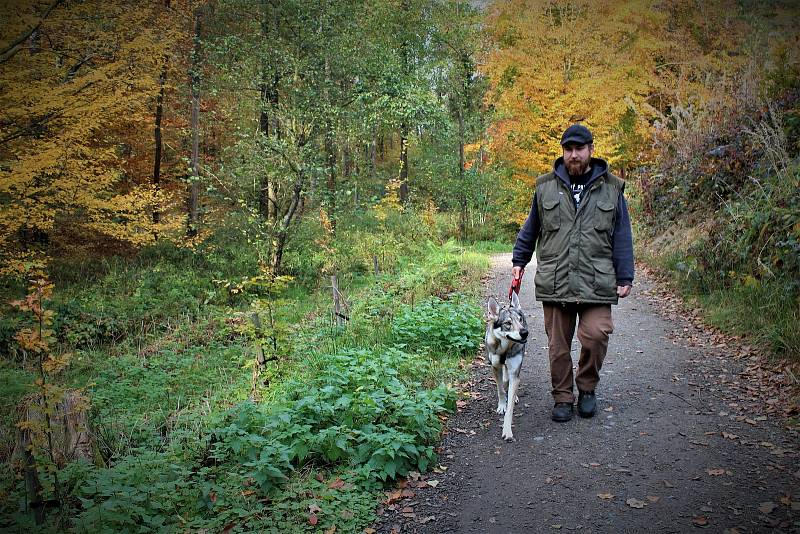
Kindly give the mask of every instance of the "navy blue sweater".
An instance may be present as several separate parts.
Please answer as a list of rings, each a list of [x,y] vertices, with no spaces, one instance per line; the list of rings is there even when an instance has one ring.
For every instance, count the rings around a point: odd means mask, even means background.
[[[634,264],[632,234],[628,208],[622,190],[618,198],[616,223],[612,235],[613,242],[612,257],[618,286],[632,285],[634,277]],[[531,209],[527,219],[518,234],[513,250],[512,262],[514,266],[524,267],[531,261],[541,230],[541,226],[537,206],[537,198],[535,193]],[[608,172],[608,166],[606,161],[593,157],[591,161],[592,174],[583,191],[589,191],[591,183]],[[569,189],[571,185],[569,176],[563,163],[563,157],[556,160],[554,167],[554,173]]]

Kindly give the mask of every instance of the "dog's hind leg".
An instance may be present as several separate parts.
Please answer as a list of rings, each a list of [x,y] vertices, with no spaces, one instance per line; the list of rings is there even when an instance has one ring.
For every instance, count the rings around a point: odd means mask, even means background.
[[[514,440],[512,429],[514,407],[520,380],[519,380],[522,361],[522,355],[518,355],[506,360],[506,364],[509,383],[507,394],[507,407],[505,412],[502,435],[502,438],[509,442]]]
[[[492,356],[492,370],[497,387],[498,403],[496,413],[501,414],[505,414],[507,405],[506,398],[507,398],[503,383],[503,370],[500,369],[505,367],[499,363],[499,358]]]

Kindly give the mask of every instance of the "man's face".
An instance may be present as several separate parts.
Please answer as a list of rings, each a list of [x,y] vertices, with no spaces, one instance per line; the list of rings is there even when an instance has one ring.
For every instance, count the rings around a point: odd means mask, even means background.
[[[587,144],[578,145],[573,143],[569,143],[563,146],[563,158],[569,175],[578,176],[588,171],[589,164],[593,151],[593,145]]]

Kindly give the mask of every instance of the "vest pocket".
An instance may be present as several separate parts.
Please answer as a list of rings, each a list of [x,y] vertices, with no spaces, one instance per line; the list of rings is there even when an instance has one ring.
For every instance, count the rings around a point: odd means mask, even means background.
[[[560,204],[560,197],[550,198],[543,200],[542,204],[543,208],[542,221],[542,226],[544,231],[557,231],[560,227],[561,223],[560,216],[560,211],[558,208]]]
[[[598,200],[597,205],[595,225],[595,229],[599,231],[607,231],[612,229],[615,204]]]
[[[555,283],[557,262],[553,261],[545,263],[543,262],[538,265],[535,275],[534,281],[537,297],[544,296],[553,296],[555,293]]]
[[[594,266],[595,275],[594,282],[594,290],[597,296],[610,297],[616,296],[616,275],[612,264],[603,262],[604,263],[596,263]]]

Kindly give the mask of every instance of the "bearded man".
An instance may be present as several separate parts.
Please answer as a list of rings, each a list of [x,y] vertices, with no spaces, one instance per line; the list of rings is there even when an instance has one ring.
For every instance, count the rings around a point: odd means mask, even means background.
[[[559,422],[569,421],[573,417],[573,369],[571,346],[576,326],[581,347],[577,372],[574,377],[578,392],[577,412],[581,417],[592,417],[596,410],[596,390],[613,327],[611,305],[630,294],[634,277],[633,243],[629,216],[624,194],[624,181],[610,173],[606,161],[592,157],[594,150],[592,133],[584,125],[574,124],[563,133],[561,140],[563,155],[556,160],[553,171],[538,177],[530,213],[519,233],[514,246],[512,276],[517,281],[536,251],[537,267],[534,281],[537,300],[542,302],[549,354],[553,400],[552,420]]]

